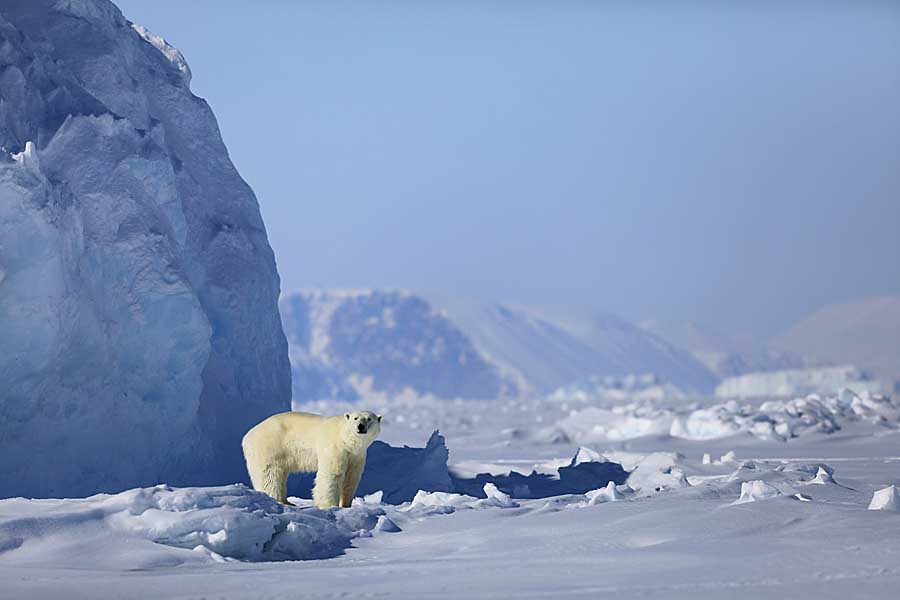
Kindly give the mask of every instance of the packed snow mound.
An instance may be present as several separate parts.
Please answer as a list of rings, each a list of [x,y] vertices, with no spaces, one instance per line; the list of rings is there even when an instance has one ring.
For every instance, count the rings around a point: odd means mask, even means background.
[[[782,496],[782,492],[777,488],[761,480],[754,480],[752,481],[746,481],[741,484],[741,489],[740,498],[733,503],[740,504],[764,500]]]
[[[470,508],[478,499],[474,497],[450,492],[428,492],[421,489],[415,496],[410,504],[410,508],[423,507],[437,508],[445,512],[452,512],[459,508]]]
[[[487,498],[482,501],[482,505],[488,506],[492,506],[500,508],[514,508],[518,506],[518,503],[512,501],[509,495],[499,490],[495,484],[491,483],[486,483],[483,489]]]
[[[900,512],[900,493],[893,484],[887,487],[874,492],[872,499],[867,510],[879,510],[896,512]]]
[[[627,481],[628,486],[637,491],[644,493],[653,493],[691,487],[682,464],[684,457],[678,453],[657,452],[636,457]],[[614,454],[614,460],[620,460],[627,467],[627,462]]]
[[[515,508],[520,505],[511,499],[509,495],[501,491],[493,483],[486,483],[483,487],[483,492],[486,497],[481,499],[464,494],[444,492],[429,492],[422,490],[417,493],[410,503],[409,510],[426,508],[428,512],[435,512],[443,514],[448,514],[463,509],[498,508]]]
[[[619,492],[614,482],[610,481],[605,488],[588,491],[585,495],[588,499],[588,505],[594,505],[609,502],[620,501],[625,498],[623,494]]]
[[[833,394],[842,389],[849,389],[858,394],[866,393],[877,394],[887,391],[880,381],[852,365],[749,373],[724,379],[716,388],[715,395],[722,398],[748,399],[757,398],[789,398],[803,395],[818,394]]]
[[[819,467],[814,478],[807,483],[817,485],[823,485],[834,484],[836,483],[831,472],[830,472],[823,467]]]
[[[891,429],[900,428],[900,401],[886,396],[864,393],[859,395],[844,388],[836,395],[824,397],[815,395],[787,400],[772,400],[756,405],[731,401],[704,406],[670,406],[651,401],[634,402],[609,408],[589,405],[571,409],[569,415],[549,426],[540,428],[530,436],[534,441],[591,444],[632,439],[645,436],[669,435],[677,438],[708,441],[746,432],[764,440],[784,441],[811,433],[829,434],[840,430],[845,423],[862,421]]]
[[[146,541],[181,550],[172,553],[148,546],[143,552],[156,554],[152,560],[158,561],[160,552],[171,563],[232,559],[249,561],[300,560],[330,557],[341,554],[359,534],[359,529],[373,529],[383,510],[376,506],[355,507],[344,511],[284,507],[265,494],[237,485],[206,488],[172,488],[166,485],[133,489],[114,495],[98,495],[83,499],[33,501],[18,499],[0,501],[0,548],[4,549],[4,561],[28,563],[38,546],[55,546],[55,554],[64,555],[77,550],[83,538],[109,538],[113,544],[125,540]]]
[[[583,394],[613,398],[683,396],[682,390],[711,392],[718,379],[690,356],[630,323],[606,315],[550,312],[545,310],[444,299],[405,291],[358,290],[331,291],[309,290],[285,295],[280,303],[295,376],[294,402],[367,399],[400,394],[416,397],[483,399],[548,393],[571,384]],[[637,376],[633,373],[659,374]]]
[[[166,481],[208,485],[238,481],[245,477],[239,442],[244,432],[259,420],[290,407],[290,366],[277,306],[279,280],[256,199],[230,161],[209,106],[189,90],[189,70],[182,56],[161,38],[127,21],[108,0],[32,0],[0,3],[0,395],[0,456],[0,496],[80,495]]]

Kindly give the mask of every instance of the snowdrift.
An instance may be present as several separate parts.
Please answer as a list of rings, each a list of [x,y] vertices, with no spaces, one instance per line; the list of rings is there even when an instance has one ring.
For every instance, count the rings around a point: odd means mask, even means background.
[[[29,565],[32,556],[52,556],[55,563],[63,565],[84,559],[74,555],[88,538],[99,553],[104,544],[133,546],[122,560],[134,567],[195,562],[223,561],[227,558],[252,561],[293,560],[324,558],[338,555],[350,546],[351,540],[374,528],[384,511],[377,506],[364,505],[340,511],[313,508],[294,509],[279,504],[266,495],[238,485],[204,488],[171,488],[165,485],[134,489],[113,495],[98,495],[83,499],[55,500],[35,500],[13,499],[0,502],[0,557],[9,552],[8,560]],[[113,553],[103,552],[104,562]]]

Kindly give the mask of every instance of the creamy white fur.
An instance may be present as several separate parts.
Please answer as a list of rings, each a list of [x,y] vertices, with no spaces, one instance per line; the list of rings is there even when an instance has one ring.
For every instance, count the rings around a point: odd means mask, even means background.
[[[265,492],[280,502],[287,503],[286,484],[289,474],[295,472],[316,472],[313,494],[314,503],[321,508],[336,506],[350,507],[364,469],[367,449],[380,432],[380,416],[367,411],[328,417],[302,412],[287,412],[272,416],[252,428],[243,438],[242,445],[247,467],[254,489]],[[359,433],[358,428],[361,423],[365,425],[366,433]]]

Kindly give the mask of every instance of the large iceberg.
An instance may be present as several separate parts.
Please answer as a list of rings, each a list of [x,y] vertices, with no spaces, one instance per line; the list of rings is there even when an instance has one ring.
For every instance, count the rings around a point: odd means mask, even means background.
[[[246,477],[240,451],[240,436],[258,420],[290,407],[290,364],[277,306],[279,279],[256,199],[232,165],[209,105],[189,91],[190,72],[182,55],[161,38],[128,21],[108,0],[7,0],[0,4],[0,457],[0,496],[76,495],[158,483],[204,485],[240,481]]]

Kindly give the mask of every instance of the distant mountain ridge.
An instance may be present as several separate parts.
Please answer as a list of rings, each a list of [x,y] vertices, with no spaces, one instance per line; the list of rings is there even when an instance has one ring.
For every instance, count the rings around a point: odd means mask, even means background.
[[[457,299],[435,299],[434,303],[474,340],[475,345],[496,361],[519,373],[532,389],[544,393],[589,377],[600,376],[619,377],[650,373],[689,392],[707,392],[713,389],[719,378],[688,353],[629,322],[604,312],[576,307],[537,307],[480,302]]]
[[[900,381],[900,296],[885,296],[859,300],[825,307],[802,320],[774,339],[771,345],[778,350],[811,356],[820,361],[839,364],[848,363],[870,371],[888,384],[896,386]]]
[[[331,398],[353,400],[375,394],[429,396],[440,398],[488,398],[518,395],[545,395],[584,381],[652,374],[663,384],[691,394],[711,394],[722,381],[755,374],[785,377],[784,373],[850,364],[880,379],[889,392],[900,378],[900,298],[873,299],[822,309],[771,342],[723,333],[691,322],[646,321],[639,326],[611,315],[590,309],[535,307],[485,302],[405,291],[363,290],[306,290],[282,296],[280,307],[290,348],[295,402]],[[816,372],[808,375],[818,382]]]
[[[294,402],[332,398],[352,400],[371,394],[400,394],[429,395],[441,398],[487,398],[525,394],[544,394],[588,376],[622,376],[639,373],[653,373],[687,391],[710,393],[719,379],[694,357],[630,323],[603,313],[579,310],[555,310],[468,301],[438,299],[407,291],[357,290],[306,290],[282,296],[280,304],[294,375]]]
[[[690,353],[718,376],[724,378],[738,376],[750,373],[798,369],[818,366],[822,361],[812,360],[803,355],[772,348],[767,343],[758,341],[745,336],[732,335],[689,321],[670,321],[648,320],[641,323],[642,327],[673,345]]]

